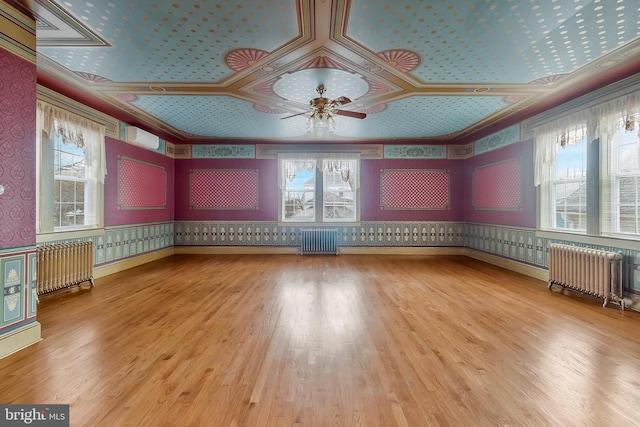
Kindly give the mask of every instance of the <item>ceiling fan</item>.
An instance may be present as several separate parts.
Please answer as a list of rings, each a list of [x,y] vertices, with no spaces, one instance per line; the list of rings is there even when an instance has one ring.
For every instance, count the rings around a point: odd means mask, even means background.
[[[309,119],[309,125],[311,128],[318,127],[327,127],[331,128],[333,125],[333,119],[332,115],[340,115],[360,119],[367,117],[365,113],[343,110],[337,108],[352,102],[349,98],[342,96],[331,100],[322,96],[327,91],[323,85],[319,85],[316,90],[320,96],[310,100],[310,110],[305,112],[300,113],[281,118],[286,119],[306,114],[310,114]]]

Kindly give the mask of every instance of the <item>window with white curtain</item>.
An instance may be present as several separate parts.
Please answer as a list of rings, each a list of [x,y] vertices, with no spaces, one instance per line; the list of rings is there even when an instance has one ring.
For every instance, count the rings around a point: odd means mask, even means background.
[[[286,222],[323,223],[354,222],[359,220],[358,192],[359,164],[359,155],[343,154],[338,155],[322,154],[280,154],[279,159],[279,169],[281,196],[280,201],[280,221]]]
[[[104,137],[105,130],[104,126],[42,101],[37,101],[37,147],[38,151],[37,178],[39,185],[37,193],[37,230],[39,234],[101,227],[103,216],[103,187],[106,171]]]
[[[640,94],[630,94],[583,110],[545,124],[535,128],[534,164],[534,183],[540,189],[539,210],[540,225],[541,229],[581,232],[590,235],[625,235],[636,239],[640,234]]]
[[[555,166],[552,170],[551,188],[552,194],[551,200],[552,210],[551,224],[554,228],[572,230],[586,231],[587,209],[587,143],[586,128],[578,127],[567,136],[567,140],[563,143],[561,139],[556,145],[556,155]]]
[[[613,118],[611,125],[614,130],[604,134],[603,139],[606,143],[605,150],[602,156],[605,160],[605,166],[601,170],[603,184],[602,189],[602,208],[604,217],[609,219],[609,227],[602,227],[605,232],[620,234],[640,235],[640,113],[631,113],[624,117]]]

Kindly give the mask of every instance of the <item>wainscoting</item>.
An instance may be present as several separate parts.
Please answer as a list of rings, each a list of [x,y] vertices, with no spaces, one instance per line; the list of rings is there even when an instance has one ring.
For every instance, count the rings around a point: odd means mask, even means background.
[[[406,249],[407,253],[424,249],[460,249],[459,253],[470,253],[473,257],[530,275],[531,268],[539,270],[548,270],[548,244],[553,243],[568,244],[622,253],[624,260],[624,273],[625,295],[640,300],[640,251],[629,247],[612,246],[581,242],[571,238],[557,239],[547,237],[534,229],[523,227],[500,226],[466,222],[360,222],[358,226],[337,226],[339,243],[344,253],[362,252],[393,253]],[[292,253],[299,245],[299,231],[304,225],[282,225],[276,222],[194,221],[168,222],[107,227],[102,234],[77,240],[92,240],[95,245],[95,267],[104,267],[127,261],[138,262],[123,264],[121,268],[111,268],[107,274],[144,262],[173,254],[174,246],[179,253],[206,253],[207,249],[224,248],[235,253],[264,253],[261,247],[273,253]],[[71,240],[58,240],[46,243],[65,243]],[[539,273],[532,276],[540,278]]]

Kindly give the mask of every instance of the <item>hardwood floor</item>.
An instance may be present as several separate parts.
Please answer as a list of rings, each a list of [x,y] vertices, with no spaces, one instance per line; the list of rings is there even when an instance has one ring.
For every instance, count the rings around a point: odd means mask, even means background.
[[[465,257],[395,256],[179,255],[96,280],[94,289],[63,291],[42,297],[37,316],[43,327],[43,341],[0,361],[0,403],[70,403],[71,426],[292,426],[568,426],[639,425],[640,414],[640,313],[604,307],[596,299],[548,290],[545,283]]]

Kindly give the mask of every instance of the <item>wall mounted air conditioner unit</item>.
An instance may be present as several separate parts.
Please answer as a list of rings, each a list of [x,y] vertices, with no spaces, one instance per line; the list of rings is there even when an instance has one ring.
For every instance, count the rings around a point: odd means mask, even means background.
[[[159,138],[156,136],[146,131],[136,127],[132,126],[126,126],[126,142],[130,143],[134,145],[152,150],[157,150],[159,146]]]

